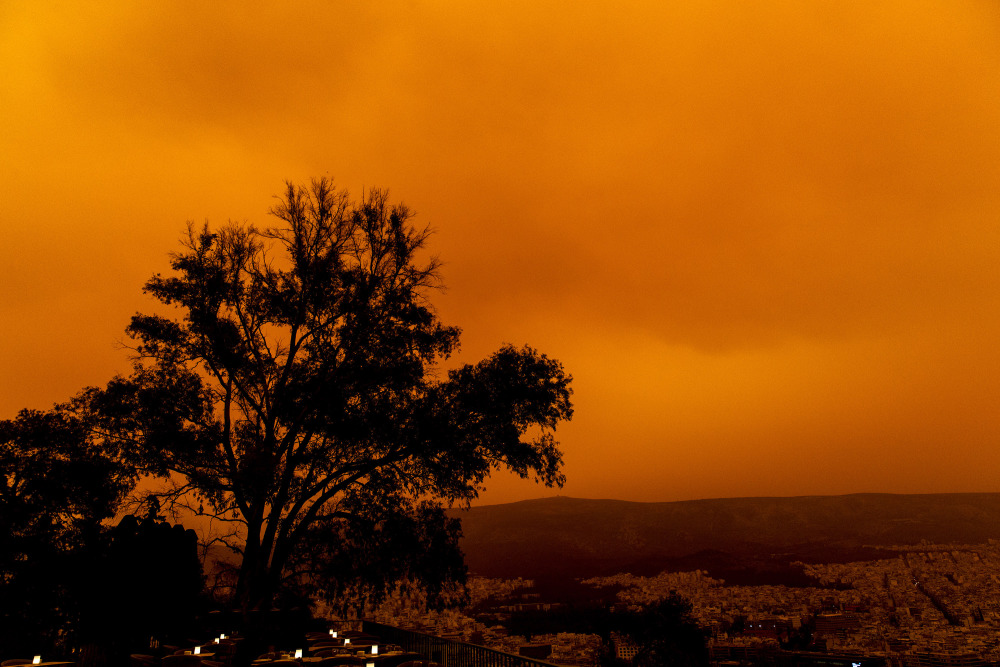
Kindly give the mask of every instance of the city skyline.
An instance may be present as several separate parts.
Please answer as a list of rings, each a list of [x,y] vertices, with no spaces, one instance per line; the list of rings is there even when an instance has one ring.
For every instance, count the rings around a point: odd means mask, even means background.
[[[0,87],[0,122],[6,128],[0,196],[5,243],[0,244],[0,420],[24,408],[43,409],[129,369],[123,331],[133,313],[155,310],[141,287],[154,272],[166,273],[187,221],[275,223],[266,213],[284,184],[328,175],[354,195],[383,186],[436,230],[428,247],[443,260],[443,292],[432,296],[444,322],[464,329],[458,363],[477,361],[506,343],[529,345],[561,361],[573,378],[575,419],[559,428],[568,484],[558,491],[503,476],[492,479],[478,505],[553,495],[647,501],[726,497],[887,493],[994,492],[1000,461],[1000,188],[1000,18],[994,5],[976,2],[730,6],[724,3],[561,7],[516,3],[490,8],[404,3],[339,5],[312,1],[243,11],[234,4],[142,6],[115,1],[94,6],[5,4],[0,10],[0,51],[8,76]]]

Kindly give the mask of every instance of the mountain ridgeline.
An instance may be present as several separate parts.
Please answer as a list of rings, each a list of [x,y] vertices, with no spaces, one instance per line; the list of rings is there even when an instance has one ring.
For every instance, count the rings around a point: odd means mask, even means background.
[[[791,562],[842,562],[892,557],[897,554],[874,547],[918,543],[980,543],[1000,536],[1000,493],[909,495],[880,494],[722,499],[653,503],[556,497],[453,511],[462,521],[464,536],[461,543],[471,573],[491,577],[584,577],[626,572],[638,575],[652,575],[665,570],[704,570],[728,583],[804,585],[808,583]]]

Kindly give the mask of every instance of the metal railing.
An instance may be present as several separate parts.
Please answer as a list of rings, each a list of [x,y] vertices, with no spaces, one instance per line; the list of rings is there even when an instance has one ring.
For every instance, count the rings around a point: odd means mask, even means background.
[[[534,659],[460,641],[445,639],[439,637],[366,620],[363,624],[363,631],[378,636],[382,642],[400,645],[405,651],[421,654],[427,660],[439,663],[443,667],[557,667],[552,663]]]

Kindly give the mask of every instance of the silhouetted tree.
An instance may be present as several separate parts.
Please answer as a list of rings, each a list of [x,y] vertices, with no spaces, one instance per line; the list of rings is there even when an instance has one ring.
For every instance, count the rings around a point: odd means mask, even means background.
[[[687,600],[675,594],[651,604],[639,611],[613,614],[609,628],[626,635],[637,645],[638,650],[633,663],[643,667],[675,666],[680,667],[700,667],[708,664],[704,631],[700,628],[691,613],[691,605]]]
[[[15,419],[0,421],[0,468],[3,472],[0,488],[0,628],[0,654],[21,655],[65,650],[68,643],[77,639],[83,592],[82,582],[95,575],[79,567],[87,549],[101,543],[101,521],[112,516],[121,499],[134,482],[134,471],[106,453],[91,437],[88,425],[61,410],[46,412],[22,410]]]
[[[272,213],[282,222],[276,229],[230,224],[217,231],[190,226],[182,251],[172,256],[173,276],[154,275],[144,290],[181,316],[135,315],[128,329],[137,353],[133,373],[78,396],[76,406],[82,413],[100,415],[100,432],[111,447],[124,449],[141,470],[175,482],[169,496],[187,501],[192,508],[234,528],[218,538],[242,556],[236,594],[244,610],[267,607],[283,581],[317,553],[302,550],[326,535],[331,563],[338,538],[367,539],[362,531],[391,529],[417,536],[425,526],[418,501],[467,502],[476,496],[492,469],[506,468],[550,486],[562,484],[561,454],[552,433],[560,421],[571,417],[570,380],[559,363],[530,348],[504,347],[486,360],[439,375],[434,369],[458,347],[459,329],[441,324],[427,299],[437,280],[437,261],[420,259],[429,231],[415,228],[404,205],[390,206],[385,192],[371,191],[356,204],[324,178],[303,189],[290,184]],[[331,590],[343,585],[332,568],[321,571],[313,561],[310,566]]]
[[[691,614],[691,604],[682,597],[673,594],[639,610],[613,611],[605,604],[576,604],[546,611],[538,610],[514,612],[505,624],[510,634],[523,636],[529,641],[536,635],[569,632],[600,635],[606,648],[601,663],[612,667],[620,667],[623,663],[616,658],[613,650],[611,632],[624,635],[639,648],[633,663],[642,667],[657,667],[663,665],[691,666],[707,664],[705,634]]]
[[[150,639],[154,637],[161,642],[175,641],[198,635],[195,618],[199,611],[204,582],[195,532],[178,524],[171,525],[156,515],[155,506],[151,506],[147,516],[142,521],[128,514],[115,526],[106,532],[99,548],[89,550],[84,559],[89,576],[83,586],[82,616],[80,626],[81,641],[100,646],[110,662],[124,663],[129,653],[148,651]]]

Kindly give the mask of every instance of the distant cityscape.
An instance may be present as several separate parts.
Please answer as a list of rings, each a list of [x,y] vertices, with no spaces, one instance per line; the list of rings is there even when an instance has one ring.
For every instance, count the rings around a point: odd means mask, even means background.
[[[775,658],[789,651],[842,657],[825,664],[884,664],[894,667],[964,665],[970,667],[1000,664],[1000,542],[992,540],[983,544],[922,544],[882,547],[888,558],[873,561],[826,564],[798,564],[817,585],[808,587],[728,585],[704,571],[666,572],[652,578],[624,574],[586,579],[580,582],[597,590],[618,589],[612,607],[623,610],[636,609],[674,593],[690,601],[694,618],[707,634],[711,664],[775,664]],[[377,610],[373,619],[513,653],[544,650],[544,659],[557,664],[588,666],[597,664],[602,646],[600,636],[567,632],[527,637],[510,635],[501,620],[517,610],[545,610],[560,607],[559,601],[539,600],[532,581],[475,578],[470,581],[470,609],[488,598],[503,602],[497,608],[501,621],[491,626],[459,610],[429,611],[410,601],[395,598]],[[613,647],[621,658],[629,657],[628,645]]]

